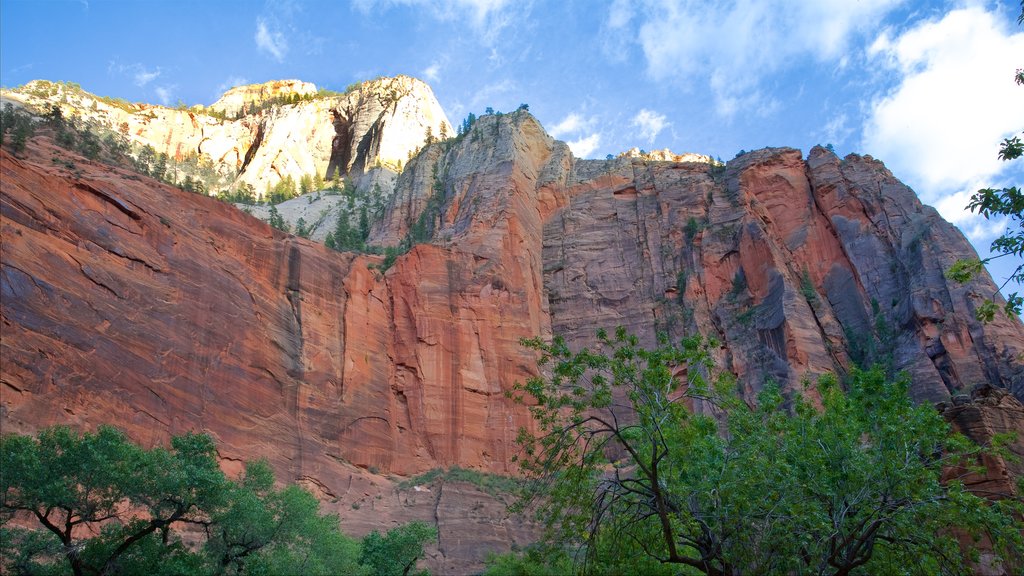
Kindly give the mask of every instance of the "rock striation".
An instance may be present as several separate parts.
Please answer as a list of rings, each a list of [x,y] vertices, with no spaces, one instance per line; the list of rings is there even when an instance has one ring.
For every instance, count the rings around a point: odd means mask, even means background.
[[[57,105],[66,117],[103,127],[124,135],[137,150],[146,145],[176,162],[192,156],[216,173],[216,186],[210,190],[233,189],[249,184],[258,195],[287,177],[298,183],[302,177],[318,174],[326,180],[336,176],[359,175],[378,165],[395,171],[425,144],[428,132],[434,136],[455,132],[428,85],[408,76],[372,80],[352,85],[345,93],[319,92],[313,84],[291,79],[232,88],[210,107],[173,108],[98,97],[69,84],[34,81],[15,89],[2,91],[0,97],[41,112]]]
[[[382,256],[334,252],[317,243],[281,233],[227,204],[81,158],[36,137],[23,158],[0,151],[0,299],[0,423],[5,431],[29,432],[57,422],[88,428],[113,421],[145,446],[165,442],[170,435],[200,429],[215,436],[224,468],[238,471],[243,460],[266,456],[282,480],[303,482],[351,526],[373,529],[392,521],[433,517],[442,533],[430,565],[452,574],[478,569],[484,552],[528,541],[527,531],[486,520],[501,504],[466,483],[400,490],[380,473],[407,476],[452,465],[513,475],[516,431],[531,424],[528,411],[504,396],[512,385],[537,373],[536,358],[517,343],[521,337],[564,335],[574,347],[592,343],[596,329],[622,325],[652,344],[658,331],[677,337],[697,331],[719,340],[718,363],[737,374],[743,393],[752,398],[768,376],[790,393],[803,393],[803,379],[877,360],[911,374],[914,396],[921,401],[947,400],[981,383],[1007,392],[999,398],[1024,399],[1024,325],[1006,317],[984,326],[972,317],[977,298],[996,290],[988,276],[962,286],[946,280],[942,272],[958,258],[974,254],[965,238],[874,159],[854,154],[841,159],[826,150],[766,149],[742,155],[724,166],[702,161],[658,161],[625,155],[609,160],[578,160],[526,111],[480,117],[467,134],[427,146],[403,167],[370,243],[400,247],[415,229],[427,231],[430,240],[414,245],[385,270]],[[405,114],[400,106],[382,107],[367,117]],[[281,108],[266,119],[298,112]]]

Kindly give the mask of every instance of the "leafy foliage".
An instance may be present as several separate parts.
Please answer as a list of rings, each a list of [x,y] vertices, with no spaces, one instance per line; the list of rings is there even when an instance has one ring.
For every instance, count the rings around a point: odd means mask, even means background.
[[[272,228],[286,232],[290,232],[290,227],[281,214],[280,214],[275,205],[271,205],[269,210],[268,223]]]
[[[34,124],[30,116],[24,113],[15,110],[12,104],[9,102],[4,105],[2,113],[0,113],[0,141],[4,141],[5,135],[10,134],[6,139],[10,148],[13,153],[18,154],[24,150],[28,139],[34,134],[35,130]]]
[[[423,552],[423,542],[437,538],[436,529],[422,522],[414,522],[395,528],[382,535],[375,530],[364,538],[360,563],[372,568],[372,573],[378,576],[426,576],[426,571],[415,571],[415,564]]]
[[[550,345],[535,339],[524,344],[539,351],[550,375],[517,386],[518,397],[529,405],[540,434],[520,433],[524,469],[542,482],[538,507],[550,545],[579,551],[586,562],[586,571],[600,573],[620,558],[645,558],[656,563],[676,565],[686,574],[837,574],[864,573],[961,574],[970,556],[948,529],[953,526],[971,536],[988,535],[1006,560],[1015,559],[1023,548],[1019,501],[989,502],[969,493],[957,479],[942,483],[942,471],[952,464],[974,460],[981,450],[954,433],[931,406],[914,406],[909,398],[907,378],[888,379],[883,370],[853,371],[847,393],[831,375],[819,379],[820,407],[803,397],[784,398],[775,386],[766,385],[755,408],[735,396],[735,380],[728,374],[713,375],[709,343],[697,337],[647,350],[621,328],[611,337],[599,331],[599,349],[571,352],[558,337]],[[704,407],[696,413],[688,404]]]
[[[0,436],[0,507],[4,521],[0,542],[0,572],[24,574],[98,574],[121,573],[156,574],[348,574],[368,576],[382,572],[374,560],[379,556],[398,559],[411,568],[422,553],[422,544],[434,535],[422,525],[397,527],[382,540],[378,535],[361,543],[340,533],[338,516],[320,514],[317,499],[294,484],[275,490],[273,475],[266,462],[249,463],[241,481],[229,481],[217,465],[215,446],[207,435],[190,434],[173,438],[170,450],[158,447],[147,451],[129,442],[120,431],[105,425],[93,433],[77,434],[67,427],[59,426],[42,430],[36,438],[19,435]],[[190,524],[192,532],[206,535],[202,545],[186,546],[178,531]],[[38,522],[43,531],[6,526],[13,517]],[[369,549],[376,555],[362,563]]]

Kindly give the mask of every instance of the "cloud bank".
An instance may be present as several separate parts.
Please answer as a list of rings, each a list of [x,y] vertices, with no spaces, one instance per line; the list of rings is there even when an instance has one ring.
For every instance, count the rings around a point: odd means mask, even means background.
[[[842,61],[855,38],[878,25],[878,21],[904,0],[864,0],[857,2],[846,0],[768,0],[756,3],[745,0],[711,3],[689,0],[646,0],[641,3],[617,0],[610,9],[605,25],[609,38],[604,45],[605,53],[622,49],[629,41],[639,46],[645,59],[647,74],[656,81],[673,81],[685,86],[694,82],[706,84],[714,98],[718,115],[730,117],[746,107],[770,113],[774,104],[765,97],[761,85],[766,79],[800,59],[822,62]]]
[[[937,203],[946,218],[956,222],[964,219],[965,191],[998,183],[1018,162],[1001,162],[997,157],[999,142],[1024,128],[1024,88],[1014,84],[1013,76],[1024,50],[1024,33],[1010,31],[1007,19],[976,6],[950,12],[940,19],[924,22],[898,35],[883,32],[868,51],[873,59],[896,74],[897,81],[894,87],[871,104],[863,135],[863,149],[885,160],[897,176],[913,181],[924,201]],[[946,195],[960,193],[956,204],[942,202]]]

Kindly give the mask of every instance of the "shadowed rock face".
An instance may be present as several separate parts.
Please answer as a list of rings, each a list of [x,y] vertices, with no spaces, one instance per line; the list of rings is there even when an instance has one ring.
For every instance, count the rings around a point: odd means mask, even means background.
[[[768,149],[744,155],[719,171],[705,163],[659,162],[627,157],[607,161],[575,160],[564,143],[553,141],[527,112],[480,118],[468,136],[426,148],[399,176],[387,213],[372,233],[371,243],[397,244],[426,210],[433,240],[413,248],[382,273],[380,257],[343,254],[276,231],[231,206],[77,157],[73,172],[49,160],[68,153],[37,137],[23,159],[0,152],[2,220],[0,418],[4,431],[30,432],[54,422],[89,428],[113,422],[147,447],[189,430],[206,430],[216,438],[224,468],[238,472],[246,459],[267,457],[282,480],[304,483],[358,532],[416,518],[433,519],[441,531],[441,547],[431,551],[430,566],[456,573],[478,568],[485,552],[529,540],[520,523],[487,523],[479,510],[502,510],[495,499],[458,483],[442,495],[401,492],[377,472],[407,475],[450,465],[514,474],[515,433],[531,423],[527,411],[503,396],[513,384],[536,374],[535,358],[517,343],[523,337],[561,333],[576,347],[592,342],[596,329],[623,325],[653,344],[657,330],[678,337],[696,330],[720,340],[719,363],[738,374],[745,394],[755,395],[767,375],[796,393],[803,378],[846,369],[855,361],[889,360],[912,375],[914,396],[929,402],[984,382],[1024,398],[1024,329],[1018,319],[1001,318],[983,327],[972,318],[974,298],[996,290],[987,277],[962,287],[948,282],[941,271],[973,250],[961,235],[869,156],[841,159],[817,147],[806,160],[793,149]],[[475,546],[471,534],[490,544]]]

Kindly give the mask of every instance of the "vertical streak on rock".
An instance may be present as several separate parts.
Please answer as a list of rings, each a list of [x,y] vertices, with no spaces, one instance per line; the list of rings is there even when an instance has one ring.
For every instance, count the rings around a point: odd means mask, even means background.
[[[331,154],[325,176],[328,180],[347,173],[351,159],[351,151],[354,127],[350,110],[335,109],[331,111],[335,134],[332,143]]]
[[[450,405],[449,424],[447,448],[449,461],[445,464],[451,464],[461,461],[460,449],[463,431],[463,415],[462,411],[463,395],[461,340],[459,310],[459,305],[456,299],[459,293],[457,291],[461,284],[456,262],[449,260],[446,263],[447,274],[448,302],[449,307],[448,312],[452,328],[449,335],[451,344],[448,363],[451,371],[449,385]]]
[[[255,156],[261,145],[263,140],[266,128],[265,121],[261,121],[257,127],[255,136],[252,143],[246,152],[242,164],[238,170],[238,174],[242,174]]]
[[[437,543],[438,551],[442,557],[446,557],[444,543],[442,536],[442,524],[439,512],[439,510],[445,482],[443,479],[437,486],[437,494],[435,498],[433,510],[433,519],[435,527],[437,530]]]
[[[303,456],[304,442],[303,421],[305,410],[300,410],[302,401],[301,396],[304,379],[304,340],[301,307],[301,253],[297,245],[290,242],[288,248],[288,273],[286,287],[286,296],[291,307],[292,314],[290,366],[286,373],[291,379],[290,383],[294,389],[294,397],[291,402],[294,412],[292,416],[295,422],[297,438],[297,449],[298,475],[303,474]]]
[[[351,166],[349,172],[353,174],[363,174],[367,168],[368,163],[373,159],[377,157],[381,140],[383,137],[383,118],[384,114],[382,113],[375,122],[372,123],[369,129],[360,140],[356,148],[356,154]]]

